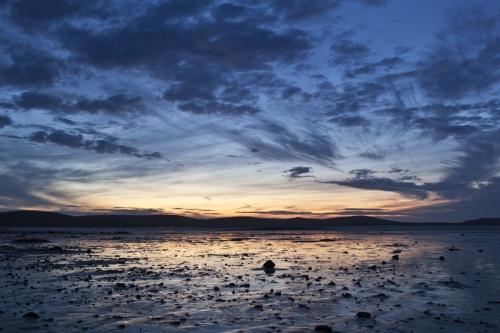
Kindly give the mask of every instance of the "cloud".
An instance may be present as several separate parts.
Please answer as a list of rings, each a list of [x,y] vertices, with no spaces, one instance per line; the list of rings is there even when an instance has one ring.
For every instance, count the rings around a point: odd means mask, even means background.
[[[78,60],[102,68],[116,67],[129,68],[142,65],[147,70],[153,70],[175,68],[182,61],[188,66],[203,62],[222,69],[230,68],[242,70],[257,69],[265,69],[268,63],[273,62],[289,63],[303,58],[311,48],[312,44],[306,33],[300,30],[272,30],[271,26],[261,26],[255,11],[258,7],[246,8],[225,7],[226,11],[233,9],[233,14],[238,16],[238,20],[222,18],[220,14],[221,7],[213,7],[215,20],[207,20],[207,11],[210,1],[174,1],[159,3],[149,3],[124,25],[116,25],[97,33],[83,26],[69,25],[56,31],[64,46],[76,55]],[[179,24],[179,20],[189,18],[190,24]],[[259,13],[261,17],[267,16],[264,9]]]
[[[390,171],[387,172],[390,173],[397,173],[401,174],[409,172],[409,170],[405,170],[398,167],[391,167]]]
[[[369,169],[356,169],[354,170],[349,171],[349,175],[350,174],[354,175],[356,179],[364,179],[370,177],[377,172]]]
[[[334,53],[330,63],[333,65],[343,65],[350,64],[354,62],[358,61],[368,56],[371,52],[370,48],[366,44],[348,39],[342,39],[337,41],[330,46],[330,48]]]
[[[100,111],[112,114],[116,114],[132,110],[136,111],[141,108],[142,96],[130,96],[123,94],[117,94],[108,97],[104,99],[98,99],[90,100],[85,98],[80,100],[73,105],[73,108],[78,111],[85,111],[91,113],[96,113]]]
[[[279,210],[275,211],[238,211],[234,213],[246,214],[250,214],[269,215],[315,215],[314,213],[305,211],[292,211]]]
[[[262,119],[254,125],[250,125],[244,130],[226,130],[223,134],[240,143],[246,147],[251,147],[258,150],[259,157],[271,160],[294,161],[312,161],[324,165],[332,166],[334,160],[342,158],[335,143],[328,133],[317,126],[307,126],[303,129],[294,131],[284,124],[275,121]],[[261,134],[255,134],[256,131]]]
[[[337,181],[323,182],[321,183],[332,184],[366,190],[374,190],[398,193],[404,196],[412,198],[423,199],[428,198],[428,193],[429,189],[424,186],[420,186],[410,182],[397,181],[389,178],[367,178],[362,176],[344,181]]]
[[[500,30],[500,22],[498,11],[488,9],[478,5],[470,5],[466,7],[456,8],[450,12],[445,26],[435,34],[437,40],[419,64],[420,73],[419,82],[422,89],[431,97],[451,100],[459,98],[475,93],[482,93],[500,81],[500,63],[498,59],[500,55],[500,41],[498,37]]]
[[[301,88],[292,86],[293,87],[289,87],[283,90],[281,94],[283,99],[289,99],[295,95],[301,92]]]
[[[66,132],[62,130],[57,130],[49,134],[43,131],[34,132],[28,137],[30,141],[43,144],[48,142],[77,149],[93,150],[94,151],[101,154],[107,153],[108,154],[116,154],[116,153],[149,159],[163,159],[164,155],[158,152],[148,153],[150,152],[141,153],[137,148],[120,144],[113,142],[116,140],[104,139],[99,139],[95,140],[87,139],[81,134],[74,134]]]
[[[178,105],[178,108],[183,111],[195,114],[215,115],[220,116],[235,116],[250,115],[254,115],[262,111],[257,108],[247,105],[236,105],[225,103],[211,102],[203,104],[198,104],[191,102],[186,103]]]
[[[70,107],[59,97],[47,94],[35,92],[36,91],[27,91],[29,92],[24,92],[19,95],[14,96],[14,103],[20,107],[26,110],[35,109],[43,109],[56,111],[60,110],[69,109]]]
[[[37,91],[28,91],[14,97],[14,103],[18,106],[26,110],[41,109],[56,113],[60,112],[73,114],[83,112],[93,114],[102,112],[114,115],[125,113],[140,111],[143,109],[142,100],[142,96],[131,96],[124,94],[117,94],[109,96],[103,99],[98,99],[80,98],[74,101],[66,100],[54,95],[36,92]],[[59,117],[58,120],[65,119]]]
[[[0,207],[7,209],[18,209],[21,207],[38,207],[42,206],[49,207],[56,207],[60,204],[47,198],[56,193],[51,188],[57,180],[87,183],[93,175],[90,171],[71,168],[57,168],[43,167],[36,163],[26,162],[18,162],[16,163],[5,163],[0,173],[0,181],[2,185],[0,188]],[[41,195],[42,191],[46,195]]]
[[[285,23],[298,23],[315,19],[328,14],[331,10],[339,8],[341,4],[341,1],[335,0],[326,0],[322,1],[308,0],[279,0],[271,2],[275,14],[282,16]]]
[[[294,167],[288,170],[282,172],[284,173],[288,173],[287,177],[292,178],[297,178],[310,177],[312,176],[308,175],[311,171],[312,173],[312,167],[307,167],[297,166],[299,167]]]
[[[368,63],[356,69],[354,69],[352,73],[355,75],[363,75],[372,74],[381,69],[388,71],[403,63],[402,58],[398,57],[393,57],[389,58],[385,58],[380,61],[376,62]]]
[[[329,122],[334,123],[340,126],[341,127],[366,127],[370,125],[371,124],[370,120],[364,117],[360,116],[339,116],[330,119]]]
[[[4,128],[6,126],[12,125],[13,123],[12,119],[7,115],[0,115],[0,129]]]
[[[0,86],[7,85],[19,87],[32,86],[43,86],[45,87],[53,85],[54,81],[60,74],[60,69],[64,66],[58,59],[42,50],[24,49],[19,45],[14,45],[10,54],[10,64],[0,63]]]
[[[54,120],[61,122],[68,125],[73,126],[77,124],[76,122],[66,118],[62,117],[55,117]]]
[[[360,2],[367,6],[376,7],[381,7],[387,4],[387,0],[354,0]]]
[[[414,183],[422,180],[417,176],[405,174],[410,171],[394,167],[387,173],[400,173],[398,179],[372,177],[375,171],[368,169],[360,169],[352,170],[348,173],[355,175],[355,178],[342,181],[321,182],[367,190],[377,190],[398,193],[404,196],[420,199],[427,199],[430,192],[435,193],[444,199],[453,200],[474,200],[490,189],[490,184],[497,182],[500,171],[500,129],[479,134],[469,139],[462,145],[458,146],[456,150],[461,153],[451,164],[450,168],[444,170],[445,176],[439,181],[432,183],[428,182],[418,185]]]

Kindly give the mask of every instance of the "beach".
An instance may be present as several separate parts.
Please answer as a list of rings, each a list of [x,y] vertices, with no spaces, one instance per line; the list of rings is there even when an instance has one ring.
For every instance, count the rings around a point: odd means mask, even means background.
[[[21,229],[9,228],[0,230],[0,327],[5,332],[116,332],[315,332],[498,332],[500,328],[500,228],[492,226],[445,227],[431,226],[400,227],[399,226],[277,230],[184,229],[178,228],[122,229]],[[271,270],[262,267],[269,259],[276,265]]]

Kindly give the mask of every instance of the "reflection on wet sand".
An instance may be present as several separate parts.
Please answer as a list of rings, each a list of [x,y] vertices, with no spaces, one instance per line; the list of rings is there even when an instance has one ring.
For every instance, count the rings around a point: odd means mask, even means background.
[[[0,234],[0,328],[10,333],[32,328],[35,332],[69,332],[73,331],[108,332],[122,330],[129,332],[197,331],[202,332],[310,332],[314,331],[359,332],[500,332],[500,292],[499,287],[500,271],[499,254],[500,228],[470,227],[465,229],[420,227],[409,228],[377,228],[348,228],[333,230],[262,231],[258,230],[229,231],[225,230],[100,230],[3,230]]]

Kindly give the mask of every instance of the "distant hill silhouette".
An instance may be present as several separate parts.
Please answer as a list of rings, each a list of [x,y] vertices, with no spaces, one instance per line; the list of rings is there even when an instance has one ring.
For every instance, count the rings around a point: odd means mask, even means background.
[[[500,218],[488,218],[468,221],[461,223],[405,223],[365,216],[356,216],[325,219],[309,219],[303,218],[275,219],[248,217],[232,217],[204,220],[175,215],[109,215],[71,216],[59,213],[38,211],[13,211],[0,213],[0,227],[33,227],[56,228],[98,228],[102,227],[111,228],[158,227],[193,228],[253,228],[257,229],[306,228],[345,226],[392,226],[425,225],[500,225]]]
[[[479,218],[481,219],[469,220],[462,223],[465,225],[500,225],[500,218]]]

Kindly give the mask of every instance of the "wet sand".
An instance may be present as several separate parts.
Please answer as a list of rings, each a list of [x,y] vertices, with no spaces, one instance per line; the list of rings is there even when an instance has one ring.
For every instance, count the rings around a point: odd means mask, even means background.
[[[5,229],[0,231],[0,326],[3,332],[174,332],[178,331],[215,332],[315,332],[376,332],[500,332],[500,227],[417,227],[413,228],[381,227],[377,228],[339,228],[335,230],[239,230],[126,229],[87,230]],[[275,269],[265,270],[261,267],[269,259],[276,264]]]

